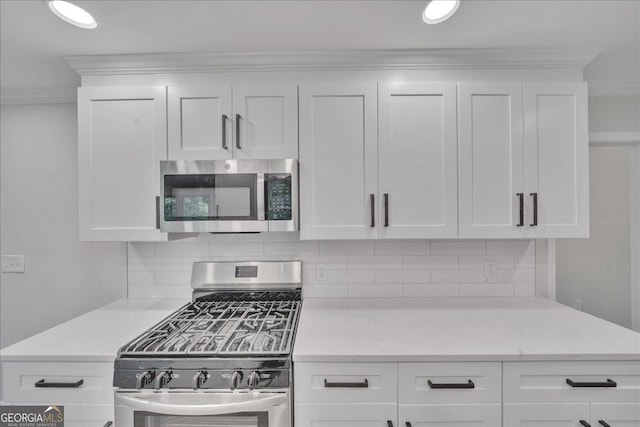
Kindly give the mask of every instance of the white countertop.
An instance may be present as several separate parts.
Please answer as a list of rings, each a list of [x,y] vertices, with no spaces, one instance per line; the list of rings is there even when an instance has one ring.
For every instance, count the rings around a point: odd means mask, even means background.
[[[188,301],[183,299],[122,299],[102,307],[0,350],[1,361],[55,361],[59,360],[106,361],[113,362],[119,348],[146,330],[166,317]]]
[[[640,334],[633,331],[546,299],[529,297],[525,298],[455,298],[421,299],[309,298],[304,300],[293,353],[293,362],[368,361],[500,361],[567,360],[640,360]]]

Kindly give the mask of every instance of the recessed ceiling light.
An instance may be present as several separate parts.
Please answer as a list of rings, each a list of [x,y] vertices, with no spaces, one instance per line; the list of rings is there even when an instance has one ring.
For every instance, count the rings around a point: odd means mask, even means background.
[[[428,24],[435,24],[443,22],[452,16],[458,9],[461,0],[430,0],[426,4],[422,14],[423,21]]]
[[[57,16],[63,20],[75,26],[85,29],[93,29],[97,28],[98,24],[97,22],[90,13],[78,6],[70,2],[61,0],[50,0],[47,2],[51,11]]]

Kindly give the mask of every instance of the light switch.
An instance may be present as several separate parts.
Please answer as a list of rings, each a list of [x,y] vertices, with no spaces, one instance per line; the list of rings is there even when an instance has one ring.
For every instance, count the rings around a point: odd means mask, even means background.
[[[25,255],[1,255],[1,269],[2,273],[24,273]]]

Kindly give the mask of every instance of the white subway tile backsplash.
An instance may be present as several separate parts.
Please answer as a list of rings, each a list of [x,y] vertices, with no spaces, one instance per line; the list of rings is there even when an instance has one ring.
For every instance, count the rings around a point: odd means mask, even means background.
[[[319,244],[319,255],[324,256],[351,255],[374,255],[374,243],[372,242],[335,241],[321,241]]]
[[[263,234],[216,235],[206,234],[166,243],[128,243],[129,298],[190,298],[190,275],[192,264],[198,261],[299,260],[303,262],[303,297],[446,297],[469,296],[529,296],[535,294],[535,244],[533,240],[413,241],[300,241],[298,233],[261,233]],[[485,276],[485,265],[487,261],[496,262],[496,277],[489,282]],[[320,281],[317,275],[317,265],[323,265],[327,270],[326,280]]]
[[[236,243],[232,244],[218,243],[213,243],[208,245],[208,254],[211,256],[239,256],[243,257],[262,256],[264,252],[263,244],[259,243]]]
[[[376,241],[374,244],[374,251],[376,256],[381,255],[430,255],[430,241]]]
[[[485,241],[431,241],[431,255],[480,255],[486,253],[486,246]]]
[[[430,270],[417,270],[379,270],[375,271],[375,283],[396,283],[400,284],[407,283],[426,283],[430,282]]]
[[[347,288],[348,297],[386,298],[401,298],[403,295],[403,285],[399,284],[349,284]]]
[[[399,256],[349,256],[347,259],[347,265],[349,269],[379,269],[377,270],[389,269],[394,270],[403,268],[403,259]]]
[[[404,298],[425,297],[459,297],[459,288],[458,284],[453,284],[449,283],[443,284],[404,284]]]
[[[458,256],[452,255],[434,255],[430,256],[403,256],[403,269],[458,269],[459,267]]]
[[[459,285],[459,297],[514,297],[514,284],[489,283],[468,283]]]

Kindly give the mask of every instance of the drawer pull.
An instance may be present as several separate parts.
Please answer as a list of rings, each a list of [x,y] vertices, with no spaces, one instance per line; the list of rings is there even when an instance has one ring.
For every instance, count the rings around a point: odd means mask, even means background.
[[[430,389],[475,389],[475,384],[470,380],[466,383],[432,383],[431,380],[428,380],[428,385]]]
[[[575,388],[613,388],[617,387],[617,383],[611,379],[607,379],[606,382],[575,382],[570,379],[566,379],[566,382],[570,387]]]
[[[580,420],[579,422],[582,426],[587,427],[591,427],[591,425],[587,422],[583,420]]]
[[[36,388],[80,388],[83,384],[83,380],[81,379],[76,382],[45,382],[45,379],[41,379],[34,384]]]
[[[362,382],[330,382],[326,379],[324,379],[324,387],[327,388],[368,388],[369,386],[368,380],[366,379]]]
[[[102,427],[112,427],[113,423],[113,421],[109,421]]]
[[[390,420],[387,420],[387,427],[394,427],[393,424],[394,423]]]
[[[412,427],[411,423],[407,421],[405,424],[406,424],[406,427]]]
[[[603,420],[599,420],[599,424],[600,424],[604,427],[611,427],[610,424],[609,424]]]

